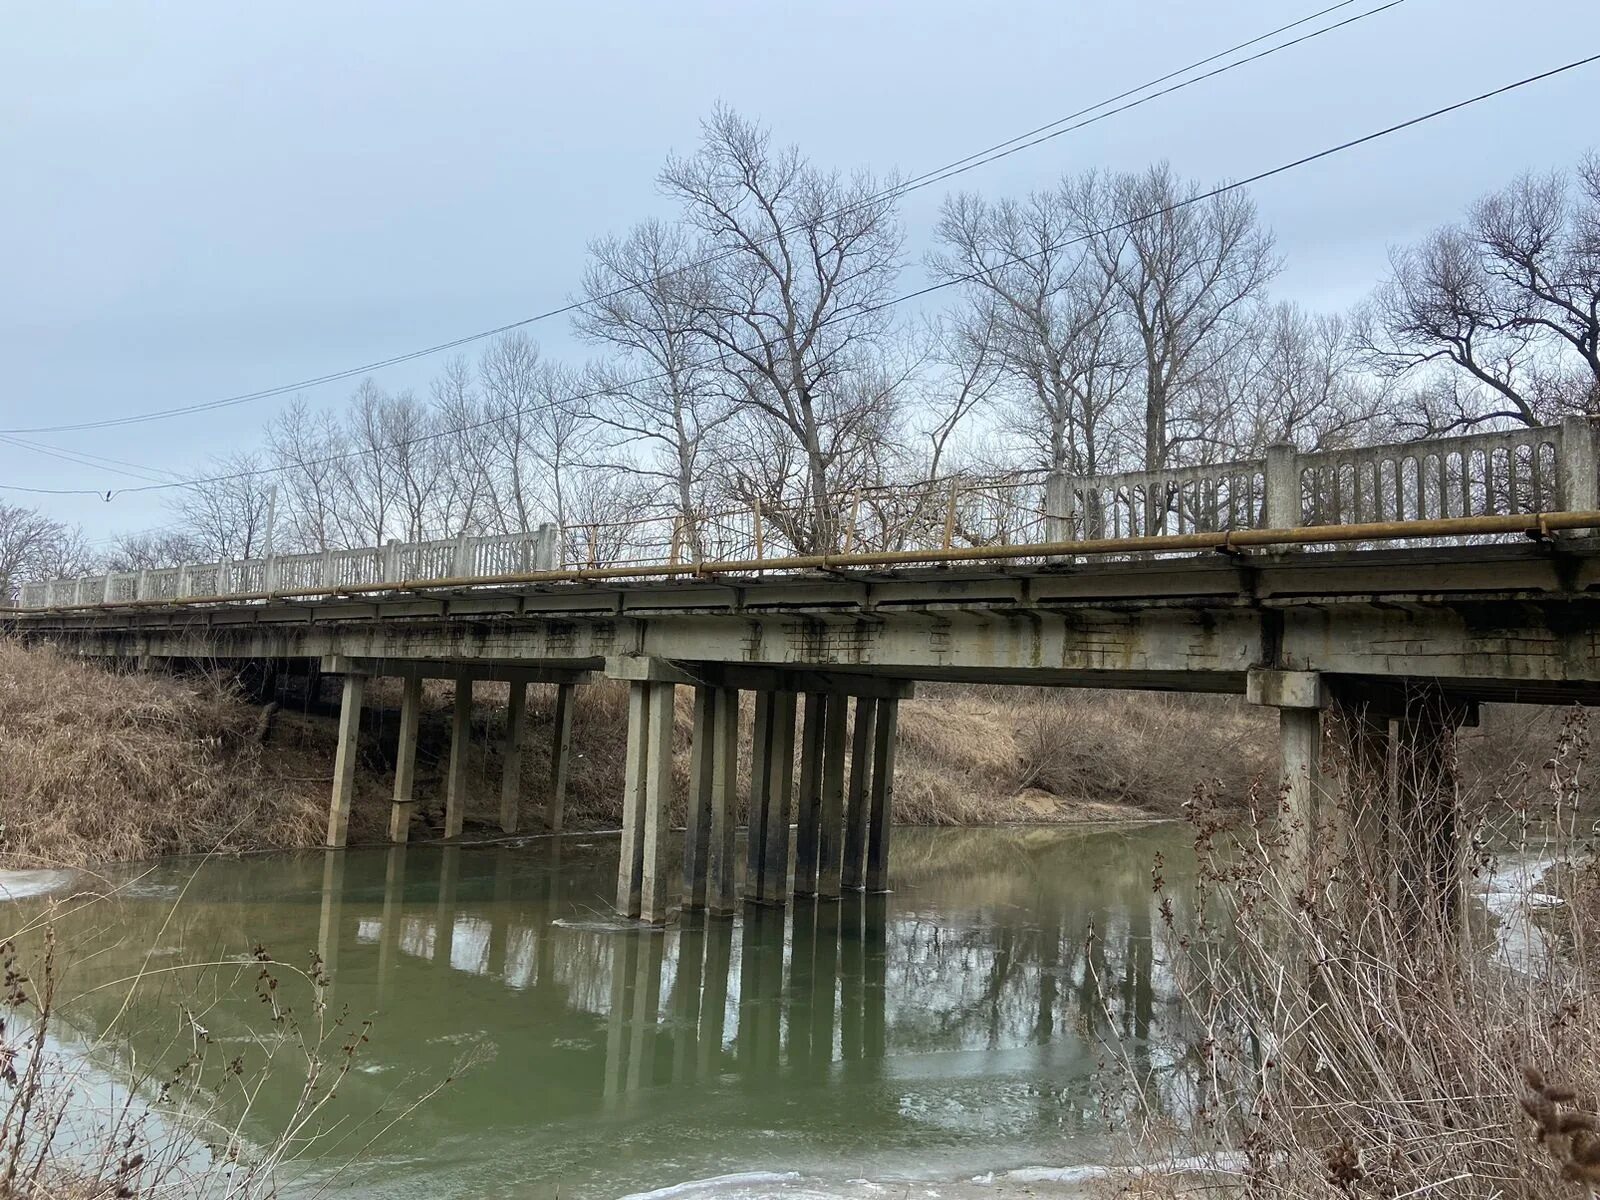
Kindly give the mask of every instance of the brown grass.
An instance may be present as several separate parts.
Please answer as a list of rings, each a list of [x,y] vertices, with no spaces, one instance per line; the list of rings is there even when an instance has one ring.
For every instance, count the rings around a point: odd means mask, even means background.
[[[1343,826],[1334,813],[1384,813],[1390,789],[1335,746],[1328,756],[1343,789],[1315,830],[1319,869],[1305,882],[1289,864],[1275,794],[1259,794],[1239,825],[1199,800],[1193,810],[1201,881],[1194,902],[1162,895],[1160,909],[1183,1002],[1184,1040],[1192,1047],[1181,1080],[1156,1088],[1129,1069],[1138,1158],[1148,1161],[1199,1156],[1239,1195],[1290,1199],[1319,1197],[1579,1197],[1600,1176],[1600,964],[1595,957],[1595,818],[1588,780],[1589,731],[1583,711],[1569,710],[1541,752],[1519,745],[1497,774],[1468,780],[1458,759],[1446,757],[1446,789],[1417,817],[1388,825]],[[1450,808],[1459,822],[1453,852],[1428,823]],[[1412,868],[1429,860],[1449,862],[1459,883],[1431,881]],[[1414,760],[1399,759],[1401,787],[1418,777]],[[1463,738],[1494,743],[1510,725]]]
[[[117,675],[45,650],[27,650],[0,640],[0,860],[10,865],[74,865],[92,861],[269,845],[308,845],[319,840],[326,811],[326,787],[280,782],[263,758],[263,741],[271,715],[242,701],[220,684],[202,679],[178,680],[151,675]]]
[[[323,836],[334,752],[337,690],[323,700],[298,680],[287,680],[279,703],[261,707],[219,676],[115,673],[52,653],[0,642],[0,852],[9,866],[68,865],[170,854],[316,845]],[[1136,810],[1171,816],[1199,783],[1240,790],[1266,766],[1272,731],[1269,715],[1229,698],[934,685],[902,705],[894,814],[900,823],[946,825],[1117,818]],[[628,693],[622,683],[600,682],[577,690],[567,823],[573,829],[614,828],[620,820]],[[368,690],[350,832],[354,844],[385,838],[401,698],[396,680],[378,680]],[[468,763],[467,830],[497,828],[507,686],[482,683],[476,687]],[[416,838],[442,832],[452,684],[429,682],[419,735]],[[532,687],[521,789],[528,808],[543,801],[549,775],[554,688]],[[675,762],[680,822],[688,773],[692,695],[680,688]],[[740,811],[748,794],[750,703],[745,699]]]

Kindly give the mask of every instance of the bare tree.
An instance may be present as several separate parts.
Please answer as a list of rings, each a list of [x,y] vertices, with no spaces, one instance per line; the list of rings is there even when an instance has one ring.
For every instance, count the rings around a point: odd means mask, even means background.
[[[304,397],[296,397],[289,407],[271,420],[267,428],[267,452],[280,488],[275,549],[321,552],[341,546],[339,527],[343,483],[338,461],[349,448],[343,429],[330,413],[312,411]]]
[[[177,529],[198,557],[193,561],[218,561],[225,558],[245,559],[264,554],[272,477],[263,471],[261,460],[250,454],[236,454],[210,460],[204,481],[185,486],[175,493],[170,503],[177,520]]]
[[[829,504],[835,466],[852,451],[851,436],[871,429],[878,412],[864,412],[862,403],[881,407],[885,397],[867,379],[890,326],[883,305],[899,269],[901,240],[892,188],[864,173],[847,178],[815,168],[793,147],[775,150],[765,129],[720,107],[704,125],[704,142],[696,154],[669,159],[659,179],[664,189],[682,203],[686,221],[701,234],[700,255],[709,259],[694,328],[718,351],[730,394],[749,412],[761,414],[756,428],[792,437],[801,454],[806,518],[796,532],[805,550],[836,546],[841,531]]]
[[[1207,375],[1218,367],[1247,327],[1251,309],[1278,268],[1270,233],[1260,227],[1253,201],[1238,191],[1203,198],[1199,184],[1179,180],[1167,164],[1159,164],[1139,174],[1082,177],[1066,190],[1067,200],[1103,269],[1114,279],[1120,307],[1133,327],[1143,394],[1143,468],[1153,472],[1183,459],[1188,445],[1206,436],[1181,417],[1180,408]]]
[[[1027,446],[1041,467],[1092,475],[1108,468],[1116,458],[1116,411],[1127,394],[1134,354],[1120,310],[1115,265],[1094,255],[1084,243],[1074,191],[1098,187],[1096,176],[1053,192],[1037,193],[1024,202],[1004,200],[992,204],[972,194],[953,195],[943,206],[937,233],[943,248],[928,261],[936,278],[962,282],[966,303],[960,318],[969,345],[983,344],[1001,363],[1008,383],[1003,412],[1011,431]]]
[[[583,289],[588,302],[575,322],[580,334],[615,351],[618,357],[591,367],[586,390],[596,393],[588,402],[587,414],[615,435],[612,448],[622,453],[608,461],[617,469],[637,472],[670,489],[692,562],[705,556],[699,517],[710,438],[737,412],[722,372],[716,369],[713,343],[696,326],[709,289],[705,267],[695,256],[695,248],[683,227],[653,221],[636,226],[624,239],[608,238],[592,243]]]
[[[65,545],[75,536],[64,524],[35,509],[0,502],[0,596],[12,601],[21,583],[55,576],[59,573],[55,570]]]
[[[1362,341],[1372,366],[1390,377],[1423,376],[1413,423],[1424,433],[1504,421],[1536,425],[1566,412],[1596,412],[1600,403],[1600,159],[1591,152],[1574,174],[1525,175],[1472,205],[1466,223],[1437,230],[1416,246],[1391,252],[1391,271],[1362,315]]]

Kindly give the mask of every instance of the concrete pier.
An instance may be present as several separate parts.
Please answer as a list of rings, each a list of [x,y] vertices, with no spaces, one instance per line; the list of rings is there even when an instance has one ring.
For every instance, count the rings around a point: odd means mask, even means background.
[[[672,742],[675,685],[667,682],[634,682],[630,684],[628,740],[626,751],[622,840],[618,880],[617,909],[622,915],[655,924],[666,922],[670,903],[676,899],[672,887],[669,815],[672,799]]]
[[[473,680],[469,677],[456,680],[451,729],[451,741],[448,771],[444,835],[447,839],[459,837],[463,829],[467,787],[468,756],[470,749]]]
[[[798,897],[814,896],[817,892],[820,860],[824,736],[830,697],[825,693],[807,693],[803,707],[799,774],[796,795],[796,825],[793,894]]]
[[[389,825],[389,835],[392,842],[403,843],[408,840],[411,820],[415,805],[415,777],[423,682],[419,676],[403,679],[400,724],[397,739],[395,778]]]
[[[825,898],[837,898],[841,892],[844,849],[845,783],[848,738],[849,700],[846,695],[836,694],[829,698],[824,723],[820,801],[817,894]]]
[[[499,820],[501,830],[508,834],[518,832],[520,817],[522,760],[528,684],[519,681],[509,684],[508,702],[502,759],[502,771]]]
[[[870,824],[869,813],[870,794],[869,790],[875,747],[876,700],[858,696],[856,700],[851,742],[850,769],[845,817],[841,887],[847,890],[860,890],[866,886],[867,854]]]
[[[561,682],[556,685],[550,749],[550,772],[547,796],[543,814],[545,828],[552,833],[560,833],[564,826],[564,806],[569,783],[572,746],[572,727],[575,702],[575,683]]]
[[[343,848],[347,843],[349,816],[355,785],[355,773],[359,748],[359,737],[366,682],[364,674],[352,673],[344,677],[326,843],[330,848]]]
[[[870,892],[888,891],[888,873],[892,818],[893,783],[898,722],[898,700],[885,699],[877,702],[873,765],[870,790],[869,835],[865,887]]]

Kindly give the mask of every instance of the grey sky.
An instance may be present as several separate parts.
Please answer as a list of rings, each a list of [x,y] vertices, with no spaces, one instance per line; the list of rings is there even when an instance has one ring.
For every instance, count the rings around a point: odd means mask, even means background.
[[[0,427],[55,423],[204,401],[370,361],[528,315],[568,299],[581,273],[586,240],[666,208],[652,180],[667,151],[694,147],[698,120],[721,99],[827,164],[919,173],[1331,3],[1248,0],[963,4],[947,2],[597,3],[84,4],[11,2],[0,18]],[[1600,6],[1588,0],[1409,0],[1391,12],[963,176],[958,185],[992,195],[1023,193],[1083,167],[1137,168],[1161,157],[1204,181],[1241,176],[1600,48]],[[1274,294],[1326,309],[1358,301],[1383,269],[1386,250],[1456,216],[1469,199],[1526,169],[1569,165],[1594,143],[1600,69],[1590,67],[1261,185],[1253,193],[1286,262]],[[255,444],[263,421],[285,398],[179,420],[39,441],[188,473],[211,454]],[[146,495],[112,502],[41,496],[36,502],[98,536],[159,523],[161,503]],[[117,488],[126,478],[0,444],[0,483]],[[907,287],[916,285],[941,186],[906,199]],[[386,388],[421,384],[439,364],[427,359],[378,374]],[[552,352],[584,355],[560,320],[529,330]],[[354,381],[315,390],[318,402],[338,403]]]

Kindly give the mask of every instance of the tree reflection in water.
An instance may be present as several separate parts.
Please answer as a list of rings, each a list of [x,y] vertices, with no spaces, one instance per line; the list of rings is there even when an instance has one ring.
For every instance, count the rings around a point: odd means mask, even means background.
[[[893,893],[748,908],[732,920],[688,914],[662,932],[615,923],[603,902],[613,873],[614,842],[572,836],[485,847],[406,846],[314,856],[271,856],[193,868],[159,868],[128,895],[61,918],[63,942],[85,949],[73,981],[86,993],[70,1014],[87,1038],[121,1005],[120,989],[92,990],[96,981],[128,975],[152,942],[173,961],[219,962],[261,941],[283,960],[315,945],[332,977],[329,1004],[375,1022],[362,1067],[343,1087],[346,1111],[365,1112],[447,1073],[467,1040],[484,1039],[498,1050],[418,1119],[380,1142],[375,1178],[423,1150],[490,1193],[497,1178],[568,1180],[563,1195],[651,1180],[649,1163],[703,1161],[706,1173],[758,1164],[781,1169],[904,1153],[908,1162],[962,1161],[981,1146],[989,1162],[1070,1157],[1062,1148],[1097,1127],[1094,1080],[1107,1020],[1140,1057],[1137,1069],[1171,1067],[1179,1052],[1158,1030],[1174,988],[1151,936],[1157,918],[1148,869],[1156,850],[1166,852],[1168,884],[1180,882],[1182,830],[906,830],[897,835]],[[135,994],[122,1061],[155,1044],[139,1031],[169,1028],[173,1002],[204,1006],[213,1035],[247,1044],[260,1015],[237,968],[167,972]],[[250,1119],[268,1124],[292,1101],[288,1077],[281,1095],[265,1089]]]

